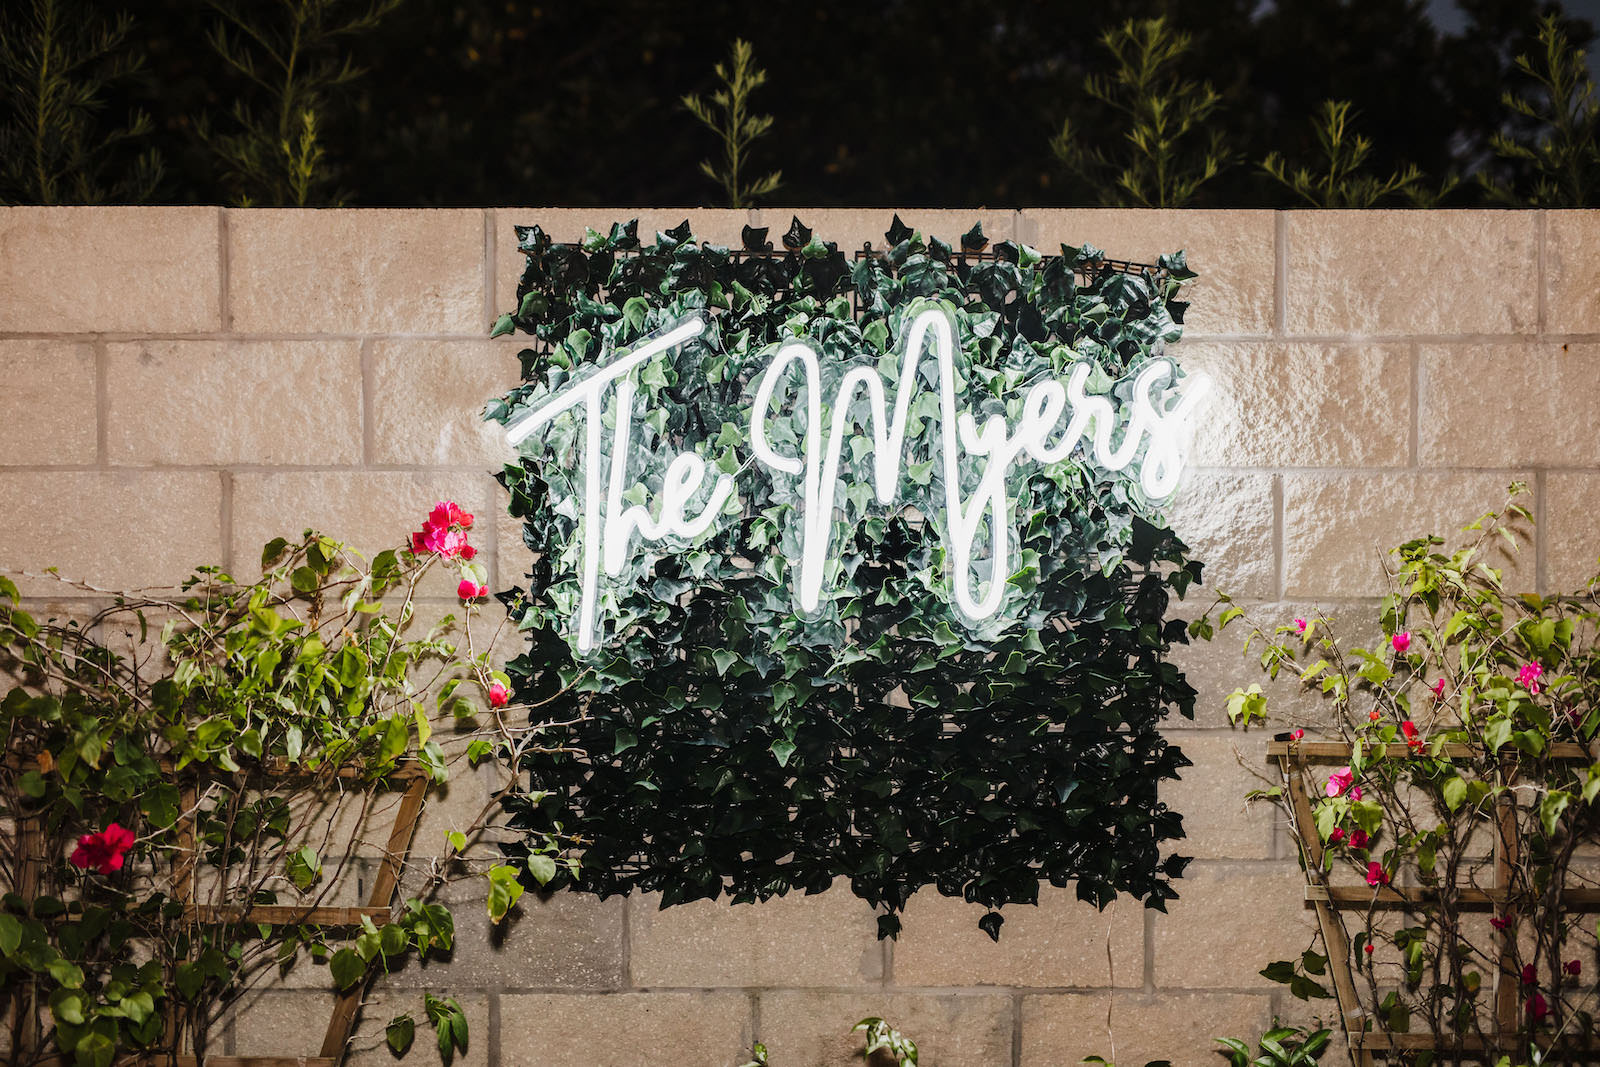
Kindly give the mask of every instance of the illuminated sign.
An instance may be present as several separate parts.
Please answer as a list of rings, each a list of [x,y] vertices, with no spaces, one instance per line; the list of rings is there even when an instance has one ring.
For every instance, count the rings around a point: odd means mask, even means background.
[[[833,385],[828,406],[818,349],[805,339],[774,347],[756,385],[747,431],[752,453],[773,478],[799,479],[803,505],[800,560],[789,561],[796,602],[802,612],[813,613],[821,602],[845,444],[864,423],[871,433],[873,487],[878,504],[942,509],[948,580],[955,608],[971,621],[984,620],[1001,609],[1014,564],[1008,479],[1021,462],[1058,463],[1082,445],[1082,459],[1112,473],[1137,466],[1137,482],[1148,500],[1167,498],[1178,486],[1186,424],[1210,383],[1190,378],[1181,396],[1175,396],[1176,370],[1167,358],[1149,361],[1127,385],[1102,394],[1087,391],[1096,366],[1090,360],[1074,360],[1063,380],[1050,376],[1026,389],[1015,423],[997,411],[980,420],[958,406],[956,320],[948,308],[934,305],[912,316],[901,346],[892,409],[883,377],[875,366],[853,363]],[[706,459],[691,450],[674,456],[651,500],[624,507],[625,477],[637,396],[633,371],[705,333],[706,320],[697,314],[655,333],[510,422],[506,440],[516,447],[566,412],[581,408],[583,423],[583,500],[569,503],[580,515],[581,596],[573,633],[578,651],[589,651],[601,637],[596,616],[600,570],[615,578],[626,568],[631,539],[691,543],[709,532],[723,515],[740,514],[738,485],[726,472],[709,481]],[[901,500],[907,428],[926,356],[932,358],[937,381],[937,419],[942,498]],[[804,433],[795,455],[774,448],[768,426],[780,388],[794,392],[804,407]],[[974,559],[986,532],[987,560]]]

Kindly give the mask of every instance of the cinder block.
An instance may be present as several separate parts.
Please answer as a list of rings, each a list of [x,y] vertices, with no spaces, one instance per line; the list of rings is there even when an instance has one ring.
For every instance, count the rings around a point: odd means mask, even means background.
[[[808,896],[794,893],[757,904],[730,904],[724,900],[702,901],[660,909],[658,894],[639,895],[629,901],[632,984],[647,987],[847,986],[879,981],[882,977],[882,950],[876,935],[876,920],[872,907],[849,891],[847,883],[840,879],[829,892]]]
[[[1545,513],[1541,536],[1545,539],[1546,587],[1549,593],[1571,593],[1585,590],[1589,581],[1600,574],[1600,528],[1596,525],[1595,516],[1600,513],[1600,472],[1549,472],[1545,482]]]
[[[1271,776],[1271,785],[1277,785],[1277,771],[1267,760],[1264,749],[1273,729],[1221,733],[1182,731],[1171,737],[1194,765],[1181,770],[1182,779],[1161,784],[1160,798],[1171,808],[1182,814],[1187,837],[1173,846],[1174,851],[1199,858],[1264,859],[1271,857],[1277,810],[1269,801],[1245,801],[1246,793],[1270,784],[1260,779]],[[1242,662],[1239,666],[1241,677],[1249,666]]]
[[[484,216],[480,210],[230,210],[228,216],[230,310],[234,332],[260,334],[452,334],[468,337],[486,336],[489,328],[484,309]]]
[[[262,990],[248,994],[232,1011],[233,1042],[239,1056],[318,1056],[335,1000],[332,992]],[[385,1028],[394,1017],[409,1013],[415,1025],[413,1056],[438,1056],[433,1047],[436,1032],[425,1019],[422,992],[377,990],[365,998],[345,1063],[362,1067],[396,1062],[385,1042]],[[468,1048],[451,1062],[462,1067],[481,1067],[491,1062],[490,1050],[494,1042],[489,1027],[488,997],[457,993],[450,987],[438,987],[429,992],[458,1000],[468,1020]]]
[[[913,895],[905,912],[902,932],[894,946],[893,981],[896,986],[1142,987],[1144,980],[1144,909],[1138,902],[1124,899],[1103,911],[1077,899],[1072,890],[1041,886],[1039,905],[1007,905],[998,941],[994,941],[976,925],[985,909],[959,899],[940,895],[930,886]]]
[[[1304,902],[1304,877],[1294,860],[1273,864],[1240,864],[1212,861],[1193,863],[1177,886],[1181,899],[1169,902],[1167,915],[1155,915],[1152,936],[1156,987],[1164,991],[1176,989],[1260,989],[1269,994],[1275,987],[1256,973],[1270,962],[1295,956],[1309,946],[1315,930],[1314,916]]]
[[[0,207],[0,331],[48,333],[199,333],[221,329],[218,208],[205,207]]]
[[[744,993],[659,993],[502,995],[500,1047],[502,1064],[535,1064],[548,1067],[657,1067],[665,1060],[684,1067],[733,1067],[748,1061],[752,1040],[750,1000]]]
[[[37,340],[0,340],[0,378],[6,382],[6,395],[0,421],[0,465],[94,464],[97,448],[96,372],[93,350],[89,345]]]
[[[868,1016],[883,1018],[918,1045],[919,1062],[946,1067],[996,1067],[1011,1063],[1013,1016],[1011,996],[1002,993],[929,994],[880,992],[840,993],[783,990],[763,993],[760,999],[760,1039],[767,1045],[772,1064],[787,1067],[834,1067],[861,1061],[865,1037],[851,1028]]]
[[[1276,594],[1278,564],[1274,540],[1275,512],[1270,474],[1192,471],[1186,472],[1167,511],[1169,525],[1189,547],[1191,556],[1204,562],[1204,586],[1187,594],[1197,603],[1209,600],[1216,590],[1242,599],[1266,599]]]
[[[420,964],[413,958],[385,980],[389,987],[431,989],[439,985],[490,991],[518,991],[539,989],[614,990],[624,986],[623,901],[616,898],[602,901],[591,895],[565,891],[549,894],[525,893],[511,914],[497,926],[489,922],[486,906],[486,881],[480,876],[469,876],[441,889],[441,899],[449,903],[456,921],[455,951]],[[613,1001],[595,998],[591,1006],[600,1023]]]
[[[1306,211],[1287,213],[1286,329],[1289,334],[1346,335],[1512,334],[1531,331],[1538,321],[1537,217],[1534,212],[1484,211],[1421,212],[1400,210]]]
[[[14,519],[0,528],[0,558],[8,567],[36,572],[55,565],[61,575],[112,590],[177,584],[199,564],[221,562],[220,523],[221,476],[211,472],[117,472],[65,471],[53,473],[21,472],[0,475],[0,506]],[[23,594],[49,597],[94,594],[46,578],[19,580]]]
[[[1285,594],[1296,598],[1379,596],[1388,591],[1384,568],[1390,549],[1417,537],[1436,534],[1457,545],[1465,542],[1460,528],[1507,501],[1507,486],[1515,480],[1532,481],[1524,471],[1481,473],[1353,474],[1289,474],[1284,477]],[[1513,558],[1499,544],[1489,549],[1487,559],[1507,569],[1506,582],[1511,589],[1534,588],[1534,549],[1529,540]],[[1523,506],[1531,506],[1532,496],[1524,496]]]
[[[477,465],[496,470],[517,458],[517,450],[506,443],[501,425],[483,421],[484,406],[521,382],[515,348],[493,342],[375,341],[372,354],[372,461],[379,464],[455,467]]]
[[[1554,333],[1600,333],[1600,220],[1592,210],[1556,210],[1544,212],[1546,223],[1545,288],[1546,330]]]
[[[1060,1067],[1093,1055],[1127,1065],[1167,1059],[1176,1067],[1213,1067],[1218,1061],[1216,1036],[1233,1036],[1254,1041],[1270,1022],[1271,999],[1266,996],[1163,992],[1152,996],[1129,994],[1064,994],[1027,996],[1022,1003],[1021,1067]]]
[[[1088,243],[1105,251],[1110,258],[1155,264],[1157,256],[1184,250],[1188,265],[1201,276],[1184,288],[1181,299],[1191,303],[1183,326],[1195,335],[1266,335],[1272,331],[1275,312],[1275,212],[1242,210],[1028,209],[1022,213],[1023,240],[1047,254],[1058,254],[1063,243],[1075,247]]]
[[[1419,425],[1419,460],[1424,467],[1509,467],[1529,465],[1578,466],[1600,464],[1600,444],[1590,415],[1600,406],[1600,345],[1510,344],[1505,345],[1429,346],[1422,348]]]
[[[233,342],[198,340],[115,343],[107,348],[108,452],[110,463],[126,466],[232,464],[273,465],[341,465],[361,462],[362,412],[360,353],[358,342]]]
[[[1409,347],[1398,345],[1341,345],[1186,342],[1171,350],[1187,372],[1205,374],[1212,384],[1194,420],[1194,442],[1187,462],[1202,466],[1331,467],[1388,467],[1408,464],[1412,390]]]

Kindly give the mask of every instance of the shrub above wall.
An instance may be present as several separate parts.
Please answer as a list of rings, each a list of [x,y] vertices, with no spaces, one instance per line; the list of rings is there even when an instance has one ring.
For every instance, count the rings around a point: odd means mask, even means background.
[[[852,259],[795,220],[777,252],[748,227],[742,252],[695,243],[687,223],[641,245],[632,222],[563,246],[535,227],[517,229],[526,264],[515,309],[496,325],[537,339],[522,356],[524,385],[490,408],[490,418],[511,425],[614,358],[693,316],[704,325],[673,357],[644,362],[624,381],[638,392],[621,498],[635,505],[667,477],[670,457],[688,449],[711,474],[736,476],[742,495],[698,536],[632,541],[593,594],[584,590],[585,517],[587,418],[574,408],[554,417],[500,476],[536,559],[526,588],[504,595],[532,646],[508,667],[537,718],[562,720],[547,748],[523,761],[533,792],[507,802],[512,827],[539,835],[559,825],[585,838],[554,873],[540,859],[529,880],[604,895],[659,889],[665,905],[726,895],[736,901],[823,890],[843,875],[857,895],[884,908],[879,935],[896,933],[908,897],[924,885],[984,906],[983,928],[998,937],[1001,905],[1036,902],[1041,882],[1064,886],[1102,907],[1122,892],[1160,909],[1187,861],[1162,850],[1184,831],[1156,790],[1187,761],[1156,729],[1173,709],[1192,715],[1193,691],[1165,655],[1185,634],[1166,609],[1201,573],[1138,479],[1080,453],[1032,464],[1001,529],[979,537],[978,552],[1019,544],[997,612],[980,620],[963,602],[949,567],[938,375],[919,363],[898,495],[888,508],[871,498],[877,452],[859,408],[825,536],[835,552],[814,610],[801,609],[789,588],[809,537],[800,477],[762,474],[763,448],[791,455],[807,446],[808,418],[791,413],[756,419],[768,442],[751,439],[746,407],[777,347],[802,340],[819,359],[817,390],[850,367],[875,367],[893,381],[911,325],[927,312],[952,324],[958,402],[980,418],[1019,419],[1024,386],[1067,377],[1126,408],[1159,377],[1154,411],[1176,409],[1178,372],[1162,356],[1182,332],[1178,284],[1192,277],[1180,252],[1149,268],[1116,267],[1088,245],[1048,257],[1008,241],[989,252],[979,226],[951,245],[894,224],[885,251]],[[598,598],[604,639],[571,622],[586,598]],[[956,474],[970,499],[980,471],[970,462]],[[786,381],[777,392],[798,406],[803,390]],[[1153,443],[1144,447],[1145,469],[1160,466]]]

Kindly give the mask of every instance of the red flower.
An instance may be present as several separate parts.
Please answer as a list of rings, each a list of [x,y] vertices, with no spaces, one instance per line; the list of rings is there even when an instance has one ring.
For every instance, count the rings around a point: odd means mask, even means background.
[[[1300,741],[1304,736],[1304,729],[1296,729],[1290,732],[1290,739],[1293,741]]]
[[[1564,972],[1570,976],[1576,977],[1580,975],[1582,968],[1581,961],[1575,958],[1566,962],[1563,968]]]
[[[1357,829],[1350,835],[1350,848],[1358,850],[1366,848],[1370,841],[1368,834],[1364,830]]]
[[[1541,994],[1535,993],[1525,1001],[1526,1012],[1531,1022],[1536,1023],[1542,1023],[1549,1013],[1548,1004]]]
[[[1376,722],[1381,718],[1381,713],[1375,709],[1369,712],[1369,721]]]
[[[1521,983],[1528,986],[1533,986],[1537,985],[1537,973],[1534,965],[1530,963],[1524,966],[1521,973]]]
[[[1364,950],[1367,955],[1373,954],[1374,950],[1374,946],[1369,942],[1364,946]]]
[[[1508,929],[1513,924],[1513,918],[1509,916],[1495,917],[1490,919],[1491,926],[1500,931]]]
[[[470,579],[463,579],[458,586],[458,597],[464,600],[470,600],[484,597],[488,595],[487,587],[474,582]]]
[[[1344,839],[1346,835],[1346,831],[1342,828],[1335,827],[1330,833],[1328,837],[1328,843],[1335,846],[1341,843]]]
[[[1419,751],[1424,747],[1424,743],[1415,724],[1410,720],[1402,722],[1401,729],[1407,744],[1413,752]]]
[[[1382,885],[1389,885],[1390,877],[1380,862],[1376,861],[1370,861],[1367,868],[1366,879],[1368,885],[1374,887]]]
[[[1445,679],[1441,677],[1430,687],[1436,699],[1443,699],[1446,684]]]
[[[489,703],[496,708],[506,705],[509,699],[509,691],[505,685],[497,681],[491,684],[488,691]]]
[[[82,869],[95,868],[101,875],[110,875],[124,866],[125,855],[135,842],[135,833],[112,821],[103,832],[80,836],[77,846],[70,856],[70,863]]]

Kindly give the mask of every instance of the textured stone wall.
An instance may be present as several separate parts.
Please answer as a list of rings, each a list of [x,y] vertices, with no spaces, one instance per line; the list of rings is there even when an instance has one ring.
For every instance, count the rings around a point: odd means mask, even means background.
[[[485,340],[494,313],[510,307],[520,263],[510,226],[537,221],[561,240],[639,213],[644,232],[677,224],[684,210],[265,211],[11,208],[0,219],[0,564],[36,569],[50,565],[108,586],[171,581],[202,560],[246,567],[263,541],[313,524],[371,549],[391,543],[437,498],[452,497],[485,517],[503,511],[489,474],[503,451],[475,417],[483,401],[516,380],[516,339]],[[1175,523],[1206,559],[1213,584],[1283,619],[1314,603],[1360,617],[1380,589],[1379,551],[1418,531],[1447,532],[1496,503],[1513,478],[1532,484],[1540,533],[1512,567],[1517,582],[1547,592],[1577,584],[1600,552],[1600,437],[1593,411],[1600,394],[1600,215],[1572,212],[955,211],[904,211],[907,223],[952,239],[979,217],[991,239],[1015,237],[1045,249],[1086,240],[1132,260],[1183,247],[1200,273],[1181,357],[1217,381]],[[1308,1012],[1255,974],[1267,962],[1303,948],[1311,935],[1291,846],[1271,815],[1241,802],[1262,762],[1262,737],[1228,730],[1221,696],[1255,679],[1233,638],[1181,653],[1202,694],[1198,721],[1171,726],[1195,766],[1168,794],[1188,823],[1194,863],[1169,916],[1123,904],[1100,914],[1060,893],[1011,912],[998,945],[976,930],[974,911],[927,891],[912,902],[899,943],[878,943],[869,909],[843,890],[756,907],[703,903],[659,912],[653,899],[525,898],[519,923],[492,936],[477,904],[460,906],[460,946],[450,964],[410,967],[381,986],[359,1042],[358,1062],[381,1062],[380,1023],[424,987],[458,996],[472,1020],[468,1065],[734,1065],[761,1039],[778,1067],[850,1063],[856,1019],[882,1013],[920,1041],[930,1067],[1048,1067],[1097,1053],[1122,1062],[1214,1063],[1209,1037],[1258,1030],[1276,1013],[1301,1021]],[[321,971],[309,968],[238,1013],[223,1043],[237,1053],[315,1053],[329,1004]],[[801,210],[803,220],[846,248],[882,241],[890,211]],[[733,244],[745,222],[785,229],[789,210],[691,212],[698,236]],[[517,580],[524,554],[518,528],[502,518],[482,540],[497,588]],[[423,854],[484,795],[469,778],[435,806],[418,842]],[[27,583],[45,612],[74,610],[55,585]]]

